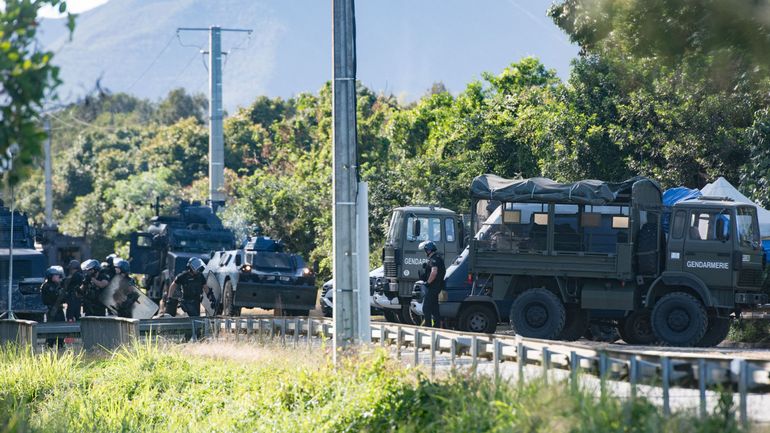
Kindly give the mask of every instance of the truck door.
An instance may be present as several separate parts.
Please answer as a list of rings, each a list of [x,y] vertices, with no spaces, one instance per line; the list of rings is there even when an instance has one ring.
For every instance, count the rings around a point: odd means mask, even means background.
[[[685,226],[684,241],[684,250],[682,256],[682,271],[690,273],[698,277],[712,288],[725,287],[731,287],[733,274],[732,258],[734,230],[729,211],[722,211],[710,209],[692,209]]]
[[[738,272],[736,285],[741,287],[754,288],[758,288],[762,287],[763,281],[763,265],[762,267],[764,253],[761,247],[761,242],[758,222],[756,216],[756,209],[752,206],[744,206],[736,208],[736,234],[735,238],[736,248],[736,257],[734,263],[738,261],[737,255],[740,255],[740,268]]]
[[[462,234],[461,225],[462,223],[452,216],[443,217],[443,242],[443,248],[444,246],[443,254],[444,260],[447,267],[462,251],[460,247]]]
[[[413,280],[415,281],[419,279],[419,275],[422,270],[423,263],[427,262],[427,257],[423,250],[419,250],[419,244],[426,240],[431,240],[436,244],[438,251],[445,254],[444,244],[442,234],[442,218],[435,216],[409,214],[407,218],[405,241],[403,250],[401,275],[397,276],[401,279]]]
[[[132,272],[147,275],[158,275],[160,272],[161,249],[153,244],[153,235],[149,233],[134,233],[131,235],[130,248],[130,264]]]
[[[689,213],[685,210],[677,210],[673,213],[670,228],[666,260],[666,270],[671,271],[682,271],[682,265],[684,258],[685,229],[688,225],[687,220]]]

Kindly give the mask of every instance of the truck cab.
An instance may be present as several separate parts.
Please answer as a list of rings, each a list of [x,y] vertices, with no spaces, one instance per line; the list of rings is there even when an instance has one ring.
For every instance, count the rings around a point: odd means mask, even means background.
[[[462,216],[451,210],[436,206],[408,206],[397,208],[393,210],[383,252],[384,277],[376,290],[374,302],[378,307],[398,314],[399,320],[408,324],[415,323],[415,318],[408,307],[412,296],[414,283],[419,279],[419,274],[427,260],[425,253],[419,249],[420,243],[427,240],[433,240],[448,266],[465,248],[465,229]]]

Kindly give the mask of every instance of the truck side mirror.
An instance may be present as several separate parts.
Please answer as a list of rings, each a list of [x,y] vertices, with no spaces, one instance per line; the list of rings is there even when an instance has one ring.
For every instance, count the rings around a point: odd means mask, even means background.
[[[419,238],[421,233],[421,222],[419,219],[415,219],[413,227],[413,231],[412,236],[414,238]]]

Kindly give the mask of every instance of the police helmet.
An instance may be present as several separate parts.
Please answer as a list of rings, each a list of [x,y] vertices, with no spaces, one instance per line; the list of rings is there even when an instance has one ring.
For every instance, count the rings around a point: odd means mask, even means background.
[[[90,271],[98,269],[100,267],[100,263],[96,260],[94,259],[90,259],[85,261],[81,264],[81,270],[84,271]]]
[[[437,247],[433,241],[427,240],[428,241],[424,241],[419,244],[419,248],[423,250],[427,253],[433,252],[437,251]]]
[[[194,257],[189,260],[187,264],[187,268],[196,272],[201,273],[202,273],[205,268],[205,266],[203,262],[200,258],[196,257]]]
[[[75,270],[80,269],[80,262],[77,260],[71,260],[69,263],[67,268],[70,270]]]
[[[62,267],[57,265],[58,266],[52,266],[46,269],[45,274],[46,278],[50,278],[55,275],[59,275],[60,277],[64,277],[64,271]]]
[[[120,269],[121,273],[126,274],[126,275],[130,273],[130,264],[127,260],[119,258],[116,258],[114,264],[116,268]]]
[[[103,270],[105,270],[109,268],[111,266],[106,262],[101,262],[100,264],[100,268]]]
[[[108,266],[115,266],[115,262],[118,258],[117,254],[113,253],[111,254],[110,254],[105,258],[105,262],[106,262]]]

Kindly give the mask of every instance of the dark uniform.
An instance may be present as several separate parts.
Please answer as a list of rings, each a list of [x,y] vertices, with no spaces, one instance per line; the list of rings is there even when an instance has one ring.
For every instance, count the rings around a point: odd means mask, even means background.
[[[80,293],[83,300],[83,309],[86,316],[105,316],[105,308],[100,299],[100,295],[104,289],[99,287],[92,283],[91,279],[92,278],[85,274],[83,285],[82,283]],[[95,274],[94,278],[98,281],[109,281],[109,277],[100,271]]]
[[[200,273],[194,273],[189,270],[178,274],[172,284],[176,284],[177,290],[181,290],[182,294],[181,305],[184,312],[190,317],[196,317],[200,316],[200,304],[202,300],[203,292],[203,288],[206,284],[206,278]],[[176,309],[174,305],[174,312],[168,310],[171,308],[171,303],[167,303],[166,310],[167,314],[175,315]]]
[[[83,283],[84,279],[83,274],[79,269],[77,270],[71,271],[62,283],[67,293],[65,300],[67,304],[66,317],[66,321],[76,321],[80,319],[82,300],[79,288]]]
[[[122,298],[116,306],[117,315],[120,317],[124,317],[129,318],[133,317],[133,306],[139,298],[139,294],[133,289],[136,288],[136,283],[129,275],[119,274],[119,278],[124,279],[126,284],[124,285],[128,288],[126,291],[116,295]],[[119,287],[124,287],[122,282]]]
[[[425,280],[427,280],[433,267],[437,267],[437,274],[434,280],[431,284],[427,284],[427,293],[425,294],[423,306],[423,315],[426,326],[438,327],[440,322],[439,309],[439,294],[445,287],[444,279],[446,272],[444,260],[438,252],[434,252],[428,259],[428,261],[425,265]]]
[[[41,293],[43,302],[48,308],[48,314],[47,318],[48,322],[65,322],[65,317],[63,307],[66,293],[64,288],[61,283],[56,283],[47,278],[41,287]],[[55,345],[62,347],[64,342],[56,338],[50,338],[46,340],[48,347],[52,347]]]

